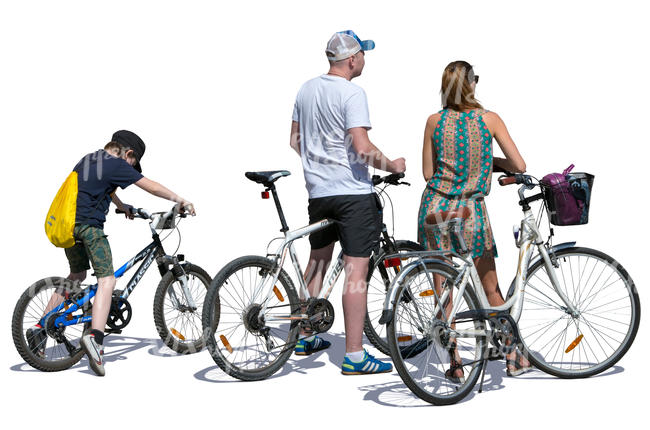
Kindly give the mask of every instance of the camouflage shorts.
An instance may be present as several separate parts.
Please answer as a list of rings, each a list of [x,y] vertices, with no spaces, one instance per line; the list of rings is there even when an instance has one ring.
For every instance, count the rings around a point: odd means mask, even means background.
[[[74,230],[75,246],[64,249],[69,262],[71,273],[78,273],[90,269],[89,259],[93,267],[95,276],[99,278],[113,275],[112,255],[109,243],[103,229],[83,224],[75,226]]]

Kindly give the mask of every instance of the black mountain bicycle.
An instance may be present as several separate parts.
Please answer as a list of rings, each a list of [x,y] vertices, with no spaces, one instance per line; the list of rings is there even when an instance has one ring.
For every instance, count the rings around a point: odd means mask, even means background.
[[[120,278],[137,263],[143,261],[137,271],[123,290],[115,290],[107,323],[106,333],[120,333],[131,322],[132,310],[128,298],[151,265],[155,260],[162,278],[155,293],[153,307],[155,326],[161,338],[168,347],[181,354],[193,353],[202,349],[204,344],[201,316],[206,291],[212,279],[202,268],[185,261],[183,254],[166,254],[157,230],[172,230],[163,240],[179,227],[180,218],[187,217],[174,206],[169,212],[149,213],[143,209],[133,209],[134,217],[149,220],[153,241],[115,272],[115,277]],[[91,285],[83,284],[60,277],[49,277],[37,281],[24,292],[16,304],[12,320],[12,333],[15,346],[22,358],[34,368],[44,371],[59,371],[71,367],[81,359],[83,351],[80,345],[81,336],[90,328],[92,306],[91,301],[97,290],[97,284]],[[64,297],[61,303],[49,303],[55,291]]]

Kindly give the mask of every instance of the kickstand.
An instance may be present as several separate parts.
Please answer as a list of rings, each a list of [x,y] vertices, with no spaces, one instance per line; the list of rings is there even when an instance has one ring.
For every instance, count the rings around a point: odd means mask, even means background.
[[[497,349],[493,348],[488,348],[487,354],[483,360],[483,366],[481,380],[478,393],[482,393],[483,384],[486,370],[488,362],[491,361],[498,360],[502,358],[502,356]]]
[[[483,361],[483,365],[481,379],[479,387],[478,393],[482,393],[483,386],[484,380],[485,375],[488,362],[488,360],[486,357]]]

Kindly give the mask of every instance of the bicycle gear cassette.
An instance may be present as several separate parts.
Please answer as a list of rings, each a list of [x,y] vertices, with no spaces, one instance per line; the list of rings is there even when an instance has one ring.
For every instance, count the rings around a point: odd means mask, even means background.
[[[325,299],[322,298],[310,300],[307,310],[310,328],[316,333],[320,333],[327,332],[332,327],[334,320],[334,309],[331,303]]]

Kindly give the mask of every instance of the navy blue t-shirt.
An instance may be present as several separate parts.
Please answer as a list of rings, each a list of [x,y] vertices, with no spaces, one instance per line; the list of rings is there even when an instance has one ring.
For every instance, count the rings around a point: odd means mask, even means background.
[[[110,195],[119,187],[123,189],[144,177],[124,160],[110,154],[103,150],[99,150],[82,158],[73,170],[78,173],[78,190],[76,214],[76,224],[89,224],[102,229],[108,212],[111,200]]]

